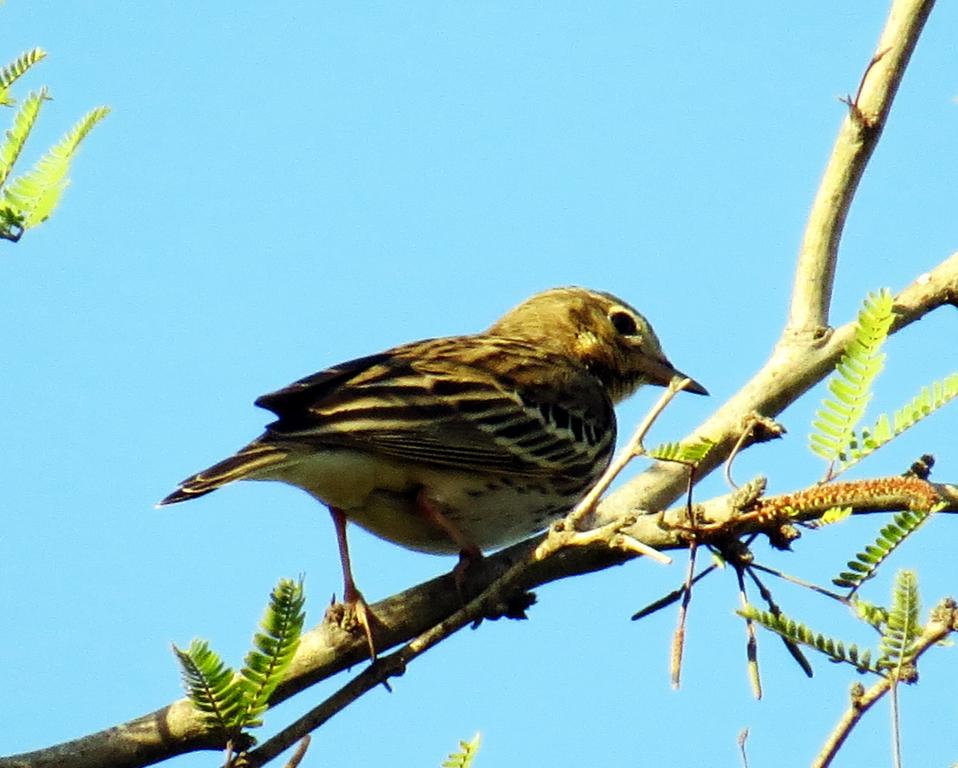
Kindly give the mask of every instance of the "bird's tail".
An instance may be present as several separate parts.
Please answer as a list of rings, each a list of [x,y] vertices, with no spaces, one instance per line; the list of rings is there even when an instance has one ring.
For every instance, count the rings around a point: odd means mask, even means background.
[[[206,494],[228,483],[255,475],[261,470],[281,462],[287,458],[288,451],[278,446],[255,442],[242,449],[234,455],[203,470],[182,481],[177,489],[159,502],[157,506],[163,506],[189,500]]]

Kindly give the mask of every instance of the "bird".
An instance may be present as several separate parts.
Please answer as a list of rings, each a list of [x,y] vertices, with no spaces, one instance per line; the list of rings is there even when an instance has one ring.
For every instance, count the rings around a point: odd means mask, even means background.
[[[343,602],[352,609],[374,659],[373,615],[353,577],[347,539],[347,522],[414,551],[460,554],[456,574],[487,552],[530,537],[567,513],[597,481],[610,462],[616,438],[615,406],[644,384],[667,386],[675,379],[689,378],[671,365],[647,319],[626,302],[609,293],[571,286],[543,290],[514,307],[482,333],[420,340],[335,365],[257,399],[254,403],[276,415],[264,433],[233,455],[185,479],[158,507],[194,499],[237,480],[281,481],[304,490],[328,508],[334,524],[343,576]],[[707,396],[705,387],[691,379],[684,391]]]

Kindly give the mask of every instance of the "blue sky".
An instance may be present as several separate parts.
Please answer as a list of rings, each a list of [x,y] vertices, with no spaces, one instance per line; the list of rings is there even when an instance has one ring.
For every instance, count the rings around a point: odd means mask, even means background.
[[[677,439],[735,391],[765,359],[784,322],[794,260],[808,207],[844,110],[838,98],[854,90],[884,22],[885,4],[458,3],[424,4],[44,2],[9,0],[0,9],[5,61],[38,44],[51,54],[15,93],[47,83],[53,93],[25,159],[32,160],[90,107],[108,103],[114,111],[85,144],[60,211],[16,246],[0,243],[0,405],[6,438],[0,600],[7,626],[0,639],[6,694],[0,704],[0,754],[46,746],[152,711],[182,693],[169,645],[206,637],[230,662],[239,663],[274,582],[305,572],[311,624],[341,584],[332,527],[324,510],[295,489],[244,483],[184,506],[153,509],[181,478],[228,454],[257,434],[269,415],[251,406],[255,397],[328,365],[415,338],[480,330],[520,299],[546,287],[573,283],[616,292],[650,317],[672,361],[709,387],[713,398],[680,398],[656,427],[657,440]],[[543,588],[529,622],[495,622],[461,633],[413,665],[390,694],[378,689],[318,732],[305,765],[437,765],[461,738],[485,735],[478,765],[738,765],[736,735],[747,726],[752,765],[807,765],[843,709],[853,673],[819,660],[808,682],[772,636],[760,637],[766,699],[756,704],[748,690],[733,574],[704,581],[691,610],[683,690],[669,690],[667,668],[673,611],[633,624],[630,614],[679,583],[685,569],[642,562]],[[834,322],[849,320],[867,290],[901,287],[957,249],[958,73],[953,52],[957,10],[944,3],[933,13],[847,224],[835,292]],[[910,765],[945,765],[958,759],[955,650],[929,655],[920,685],[902,694],[905,757]],[[925,383],[957,369],[955,313],[939,312],[892,340],[874,405],[893,410]],[[819,478],[823,467],[806,449],[808,423],[822,392],[818,390],[783,414],[788,439],[751,451],[735,468],[740,479],[765,472],[774,491],[798,488]],[[350,540],[359,584],[373,601],[450,569],[455,560],[410,553],[356,531]],[[799,541],[792,556],[757,551],[762,561],[826,582],[881,524],[865,518]],[[923,451],[937,453],[936,479],[958,478],[957,409],[953,407],[863,466],[858,475],[899,473]],[[895,565],[916,567],[927,603],[957,592],[953,548],[958,522],[941,517],[906,545]],[[822,629],[872,642],[843,612],[792,589],[775,588],[783,607]],[[840,765],[888,764],[888,710],[884,702],[850,740]],[[346,678],[316,687],[267,716],[267,729],[280,727]],[[646,390],[618,411],[625,434],[654,399]],[[701,498],[725,491],[718,477],[701,484]],[[174,760],[177,766],[210,765],[210,754]],[[891,571],[868,594],[884,601]]]

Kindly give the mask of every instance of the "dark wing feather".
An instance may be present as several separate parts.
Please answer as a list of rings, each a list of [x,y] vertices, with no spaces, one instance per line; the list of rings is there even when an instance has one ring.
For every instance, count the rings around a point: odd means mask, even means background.
[[[312,405],[333,394],[348,381],[364,371],[389,359],[391,353],[387,351],[345,362],[303,378],[279,390],[261,396],[255,400],[255,405],[271,411],[279,418],[279,422],[286,420],[298,421],[307,413]]]

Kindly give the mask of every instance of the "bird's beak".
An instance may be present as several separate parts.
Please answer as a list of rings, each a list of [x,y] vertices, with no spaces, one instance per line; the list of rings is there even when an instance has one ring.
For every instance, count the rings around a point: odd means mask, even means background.
[[[666,387],[674,380],[689,379],[689,383],[685,387],[683,391],[701,395],[709,395],[708,391],[695,380],[673,367],[671,363],[665,358],[659,359],[648,357],[644,360],[643,373],[649,383],[654,385]]]

